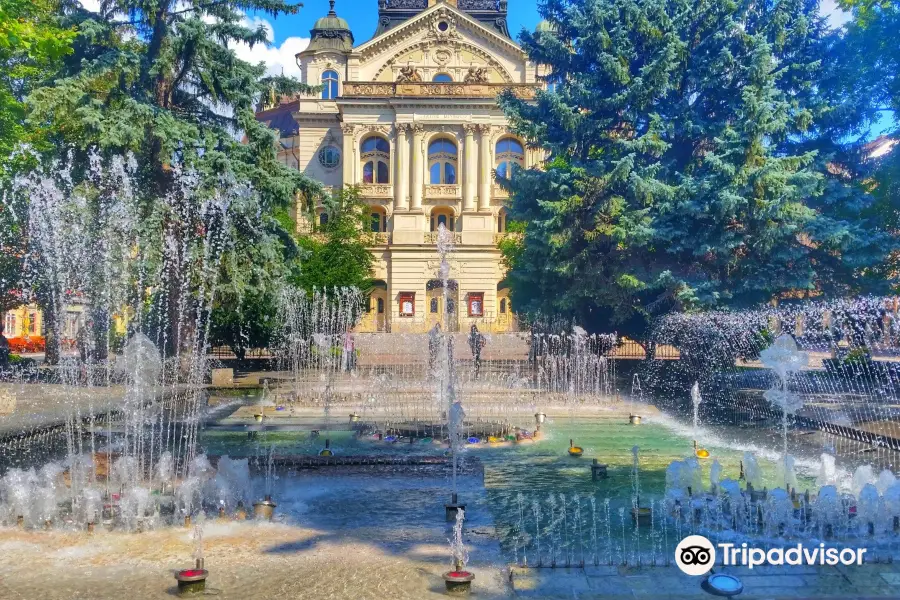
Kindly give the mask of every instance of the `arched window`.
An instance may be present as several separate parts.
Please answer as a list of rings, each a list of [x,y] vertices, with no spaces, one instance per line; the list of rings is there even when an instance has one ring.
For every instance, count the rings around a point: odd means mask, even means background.
[[[502,298],[500,302],[500,308],[499,310],[501,314],[505,314],[507,311],[507,300],[506,298]]]
[[[457,184],[457,148],[454,142],[447,138],[439,138],[431,143],[428,148],[428,155],[430,179],[431,184]]]
[[[506,232],[507,220],[507,216],[505,208],[501,208],[497,216],[497,232],[502,233]]]
[[[434,75],[432,82],[444,83],[447,82],[452,82],[453,80],[452,76],[446,73],[438,73]]]
[[[384,314],[385,305],[384,303],[384,299],[382,298],[377,298],[377,313],[380,314]]]
[[[338,75],[336,71],[332,70],[323,71],[321,82],[323,86],[322,95],[322,99],[334,99],[338,97]]]
[[[372,232],[378,233],[387,231],[387,224],[386,213],[382,210],[378,208],[374,208],[370,214],[370,227]]]
[[[512,178],[515,169],[524,167],[524,149],[521,143],[513,138],[503,138],[498,142],[496,147],[495,164],[497,175],[504,178]]]
[[[437,298],[431,298],[430,303],[430,312],[434,314],[438,313],[439,303]]]
[[[372,136],[365,139],[361,145],[361,160],[364,183],[374,183],[385,184],[389,183],[390,146],[387,140],[379,136]]]
[[[431,212],[430,226],[432,232],[435,232],[439,230],[440,224],[450,231],[455,231],[455,218],[451,209],[441,207],[443,208],[436,208]]]
[[[328,223],[328,214],[324,211],[322,211],[319,215],[319,223],[322,227]]]

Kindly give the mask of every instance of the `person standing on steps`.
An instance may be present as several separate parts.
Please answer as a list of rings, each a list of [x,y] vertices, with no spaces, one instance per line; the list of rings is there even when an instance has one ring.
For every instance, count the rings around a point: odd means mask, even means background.
[[[0,372],[8,369],[10,362],[10,347],[8,341],[4,335],[4,324],[0,321]]]
[[[470,331],[469,340],[469,345],[472,353],[475,373],[475,378],[477,379],[480,373],[481,363],[481,353],[486,343],[486,337],[478,330],[477,325],[473,324]]]

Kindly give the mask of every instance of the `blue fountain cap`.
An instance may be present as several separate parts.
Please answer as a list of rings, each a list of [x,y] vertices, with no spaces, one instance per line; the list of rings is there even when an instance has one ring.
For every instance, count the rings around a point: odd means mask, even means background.
[[[743,590],[743,584],[737,577],[729,574],[721,573],[711,575],[703,582],[702,587],[706,592],[716,596],[725,597],[732,597],[741,594]]]

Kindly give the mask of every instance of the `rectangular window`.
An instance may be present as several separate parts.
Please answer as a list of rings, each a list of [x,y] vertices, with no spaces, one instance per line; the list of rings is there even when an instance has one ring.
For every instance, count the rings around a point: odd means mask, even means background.
[[[413,317],[415,314],[415,292],[401,292],[399,295],[399,315],[402,317]]]
[[[37,320],[37,313],[30,313],[29,318],[29,334],[36,334],[37,332],[36,328]]]
[[[16,316],[13,314],[6,314],[5,333],[4,331],[6,337],[16,337]]]
[[[483,317],[483,293],[474,293],[470,292],[468,295],[468,317]]]

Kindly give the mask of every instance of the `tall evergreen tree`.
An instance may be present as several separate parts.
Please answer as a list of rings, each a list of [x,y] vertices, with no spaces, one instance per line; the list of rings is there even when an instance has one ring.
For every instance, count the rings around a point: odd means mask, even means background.
[[[186,2],[171,0],[103,0],[98,14],[73,6],[66,11],[66,23],[78,28],[75,51],[54,83],[31,94],[31,120],[56,132],[57,148],[64,153],[74,146],[75,173],[89,168],[89,148],[98,148],[102,155],[133,153],[137,165],[138,193],[143,202],[143,240],[157,247],[146,254],[159,262],[158,269],[176,274],[192,263],[191,254],[200,251],[187,242],[209,225],[203,218],[203,205],[225,181],[252,187],[255,204],[239,203],[229,206],[227,222],[233,242],[227,245],[219,277],[231,290],[257,286],[267,289],[286,271],[277,264],[297,252],[292,238],[274,215],[285,212],[300,195],[314,199],[319,193],[319,185],[277,161],[275,133],[255,119],[255,109],[261,97],[281,97],[315,91],[289,77],[265,75],[265,68],[238,59],[233,49],[236,44],[267,44],[266,28],[248,26],[244,10],[276,15],[296,13],[298,6],[281,0]],[[171,277],[162,322],[177,323],[190,303],[185,300],[201,282],[194,276],[187,285]],[[189,169],[201,179],[190,195],[183,195],[180,175]],[[182,347],[182,327],[164,333],[171,352]],[[171,199],[181,198],[175,211]]]
[[[505,183],[511,191],[510,217],[526,224],[522,244],[507,250],[514,303],[525,312],[567,312],[593,330],[618,331],[641,339],[655,314],[703,306],[758,303],[786,290],[838,289],[858,292],[864,269],[883,261],[894,240],[865,217],[864,205],[832,207],[823,199],[824,173],[817,168],[816,153],[792,143],[803,136],[822,109],[815,87],[823,31],[814,2],[747,0],[546,0],[541,7],[553,29],[521,36],[525,48],[533,61],[548,65],[558,85],[531,105],[508,95],[501,100],[516,131],[551,153],[545,169],[521,172]]]

